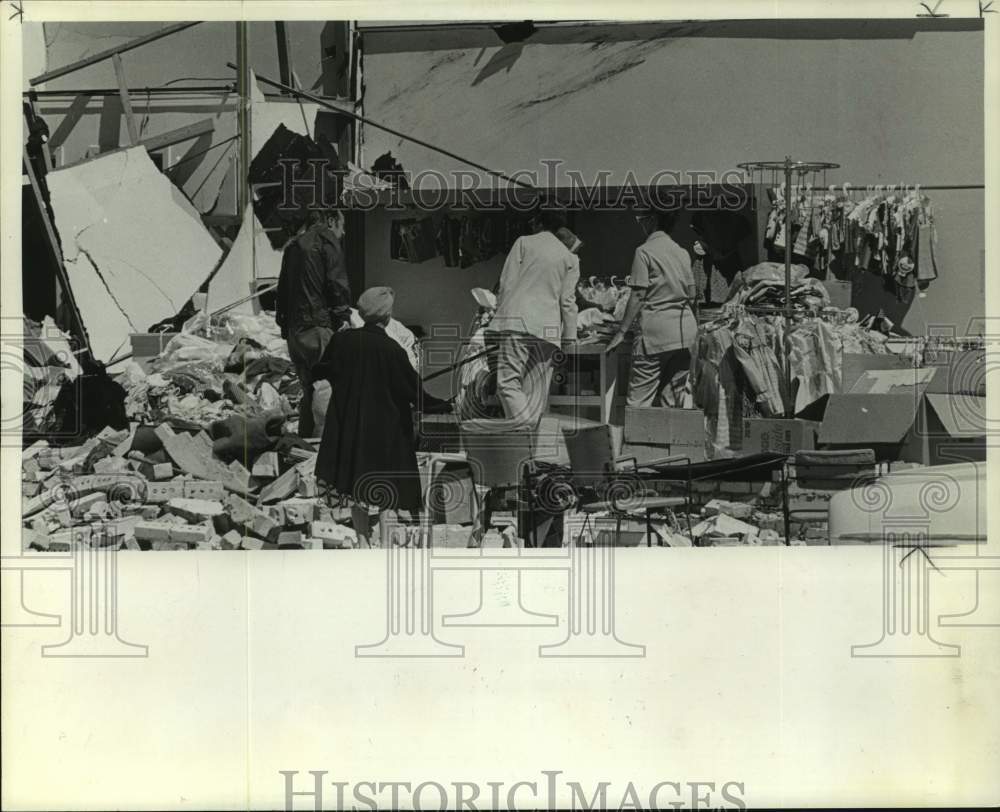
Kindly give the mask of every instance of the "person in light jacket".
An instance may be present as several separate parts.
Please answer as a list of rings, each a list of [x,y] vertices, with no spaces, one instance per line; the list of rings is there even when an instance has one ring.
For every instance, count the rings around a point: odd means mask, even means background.
[[[553,357],[560,345],[576,341],[577,324],[576,288],[579,278],[579,260],[555,234],[566,225],[563,212],[546,210],[539,215],[540,232],[518,238],[506,259],[499,283],[496,312],[489,327],[488,345],[496,346],[497,396],[506,418],[517,424],[532,427],[537,425],[546,408],[551,380]]]

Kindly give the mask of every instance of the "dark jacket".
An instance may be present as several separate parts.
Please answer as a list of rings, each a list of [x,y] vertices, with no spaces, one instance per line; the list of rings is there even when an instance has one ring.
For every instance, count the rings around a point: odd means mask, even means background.
[[[330,485],[339,493],[382,508],[419,509],[422,503],[420,481],[418,476],[412,407],[416,406],[423,411],[450,411],[450,404],[424,392],[420,382],[403,349],[377,325],[367,325],[361,328],[343,331],[334,336],[321,362],[313,370],[314,377],[331,381],[332,393],[316,465],[316,478]]]
[[[320,326],[335,330],[350,319],[351,292],[342,249],[333,232],[324,225],[314,225],[300,235],[292,239],[284,250],[276,297],[276,319],[283,337],[300,328]]]

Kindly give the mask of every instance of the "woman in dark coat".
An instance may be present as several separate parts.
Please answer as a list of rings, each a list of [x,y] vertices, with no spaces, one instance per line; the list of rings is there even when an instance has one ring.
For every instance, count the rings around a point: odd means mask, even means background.
[[[451,404],[425,393],[416,373],[401,346],[384,332],[392,311],[393,291],[385,287],[368,289],[358,300],[358,310],[365,323],[364,327],[337,333],[320,362],[313,371],[317,378],[331,381],[332,394],[316,465],[316,479],[333,487],[339,494],[381,509],[419,510],[422,506],[421,489],[417,466],[412,407],[416,406],[425,412],[451,411]]]

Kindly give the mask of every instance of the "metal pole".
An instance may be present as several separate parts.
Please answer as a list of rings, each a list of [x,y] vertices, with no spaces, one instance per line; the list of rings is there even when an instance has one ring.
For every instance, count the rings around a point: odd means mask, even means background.
[[[789,331],[792,312],[790,294],[791,288],[792,242],[792,205],[791,196],[792,162],[789,156],[786,156],[784,169],[785,177],[785,199],[786,203],[785,220],[785,290],[783,344],[784,354],[784,374],[786,391],[785,410],[785,418],[791,418],[794,414],[794,406],[791,399],[791,379],[790,344]]]

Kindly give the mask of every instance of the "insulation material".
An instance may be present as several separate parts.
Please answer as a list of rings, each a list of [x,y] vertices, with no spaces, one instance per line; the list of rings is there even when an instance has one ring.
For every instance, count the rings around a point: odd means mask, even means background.
[[[107,362],[132,333],[145,332],[152,325],[179,312],[217,264],[222,252],[202,224],[195,209],[154,165],[144,147],[134,147],[100,156],[81,164],[50,172],[47,178],[66,269],[95,357]]]
[[[210,282],[207,309],[212,312],[248,296],[252,292],[251,285],[254,278],[277,278],[280,271],[282,252],[273,248],[253,213],[252,207],[247,206],[239,232],[228,254]],[[254,313],[253,301],[248,301],[232,309],[233,313]]]

